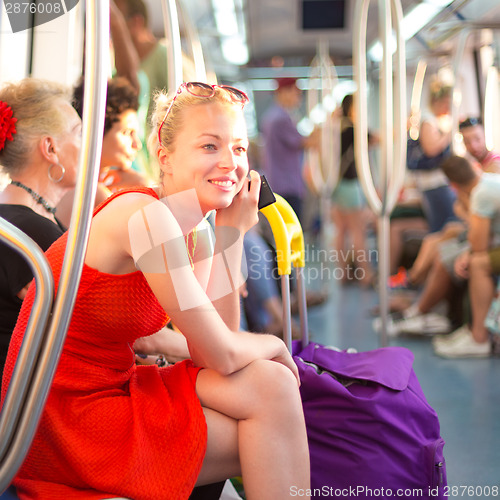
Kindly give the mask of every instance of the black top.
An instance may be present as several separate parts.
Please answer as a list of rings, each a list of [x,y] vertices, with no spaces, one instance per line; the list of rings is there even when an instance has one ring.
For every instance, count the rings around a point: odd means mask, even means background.
[[[341,160],[340,175],[341,179],[348,179],[350,180],[358,178],[355,162],[354,153],[354,127],[350,119],[344,118],[341,135]],[[368,141],[369,143],[373,136],[368,133]]]
[[[354,129],[352,125],[346,127],[342,130],[341,137],[341,153],[344,158],[343,159],[341,167],[341,177],[344,179],[355,179],[358,177],[357,174],[354,157]]]
[[[15,326],[22,302],[16,295],[33,279],[33,274],[29,265],[19,253],[0,241],[0,373],[2,372],[7,353],[11,335]],[[24,232],[31,238],[46,252],[47,248],[65,232],[63,227],[38,214],[31,209],[23,205],[0,204],[0,216]]]

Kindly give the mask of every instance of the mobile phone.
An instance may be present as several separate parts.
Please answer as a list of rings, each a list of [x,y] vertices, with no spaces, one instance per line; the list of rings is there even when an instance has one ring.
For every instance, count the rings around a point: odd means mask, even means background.
[[[268,206],[276,202],[275,196],[265,176],[266,175],[260,175],[261,183],[259,196],[258,207],[259,210]],[[250,181],[249,183],[249,190],[250,188]]]

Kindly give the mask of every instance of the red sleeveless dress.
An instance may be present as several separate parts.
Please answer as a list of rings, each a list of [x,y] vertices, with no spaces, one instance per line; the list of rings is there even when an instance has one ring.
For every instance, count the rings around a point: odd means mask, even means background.
[[[13,482],[21,499],[63,500],[126,497],[134,500],[187,499],[198,476],[206,449],[207,432],[205,419],[195,391],[195,382],[199,369],[188,360],[162,369],[155,366],[136,366],[132,345],[137,338],[153,334],[167,323],[168,318],[140,271],[119,275],[105,274],[84,265],[74,310],[61,358],[44,412],[30,452]],[[2,383],[2,403],[10,380],[34,299],[35,287],[33,282],[24,301],[10,345]],[[46,253],[58,284],[67,240],[66,232]],[[153,189],[138,189],[125,191],[142,192],[158,198]],[[120,192],[105,201],[95,213],[116,197],[125,192]]]

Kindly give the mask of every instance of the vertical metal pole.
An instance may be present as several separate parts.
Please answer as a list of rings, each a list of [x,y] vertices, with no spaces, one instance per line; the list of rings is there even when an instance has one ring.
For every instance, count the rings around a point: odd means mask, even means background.
[[[24,460],[31,444],[55,373],[71,316],[79,284],[88,238],[98,176],[98,168],[101,152],[107,82],[109,35],[109,0],[94,0],[87,3],[86,21],[85,86],[82,145],[79,160],[79,170],[73,211],[68,236],[68,240],[55,303],[51,319],[46,332],[46,340],[35,368],[34,375],[16,433],[0,469],[0,488],[5,490]]]
[[[302,347],[308,346],[309,342],[309,333],[307,313],[306,296],[306,292],[304,272],[304,268],[296,268],[297,291],[298,295],[298,302],[300,322],[300,329],[301,333]]]
[[[283,274],[281,277],[282,301],[283,311],[283,328],[284,342],[290,353],[292,350],[292,340],[291,317],[290,287],[290,276],[287,274]]]
[[[387,345],[388,294],[387,279],[389,275],[389,217],[396,201],[404,179],[406,148],[406,120],[405,63],[404,40],[401,32],[402,10],[399,0],[379,0],[379,12],[380,36],[383,48],[383,57],[381,67],[380,103],[382,128],[381,141],[381,181],[380,198],[375,187],[369,163],[367,133],[368,115],[367,111],[366,46],[367,17],[369,0],[358,0],[355,7],[353,50],[355,77],[358,87],[354,102],[358,123],[355,129],[355,158],[359,178],[370,208],[378,216],[379,282],[379,289],[381,324],[381,346]],[[397,43],[397,65],[393,79],[391,40],[392,34],[392,14],[394,14],[394,21]]]
[[[183,23],[184,27],[191,50],[195,68],[196,80],[202,82],[207,82],[207,75],[202,46],[197,31],[190,18],[187,11],[184,7],[182,1],[179,1],[178,6],[178,10]]]
[[[453,81],[452,104],[451,117],[452,117],[451,140],[451,148],[453,152],[456,147],[456,140],[458,133],[459,111],[461,100],[461,95],[459,81],[460,70],[462,63],[467,41],[471,33],[470,29],[466,28],[461,31],[459,40],[456,49],[453,61]]]
[[[168,68],[168,91],[173,91],[178,88],[183,81],[183,75],[182,52],[180,33],[176,2],[175,0],[162,0],[162,9],[164,21],[165,36],[168,41],[168,50],[166,63]]]

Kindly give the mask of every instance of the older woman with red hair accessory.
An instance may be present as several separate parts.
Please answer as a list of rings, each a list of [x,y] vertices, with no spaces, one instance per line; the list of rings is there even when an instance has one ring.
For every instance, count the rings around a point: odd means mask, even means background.
[[[34,79],[26,79],[19,82],[4,85],[0,91],[0,171],[9,178],[10,182],[0,194],[0,216],[19,228],[29,236],[45,251],[65,230],[56,217],[55,207],[64,194],[75,185],[81,138],[81,120],[71,104],[71,90],[56,83]],[[10,339],[27,289],[33,277],[32,271],[26,261],[16,252],[5,244],[0,242],[0,370],[3,370]]]

